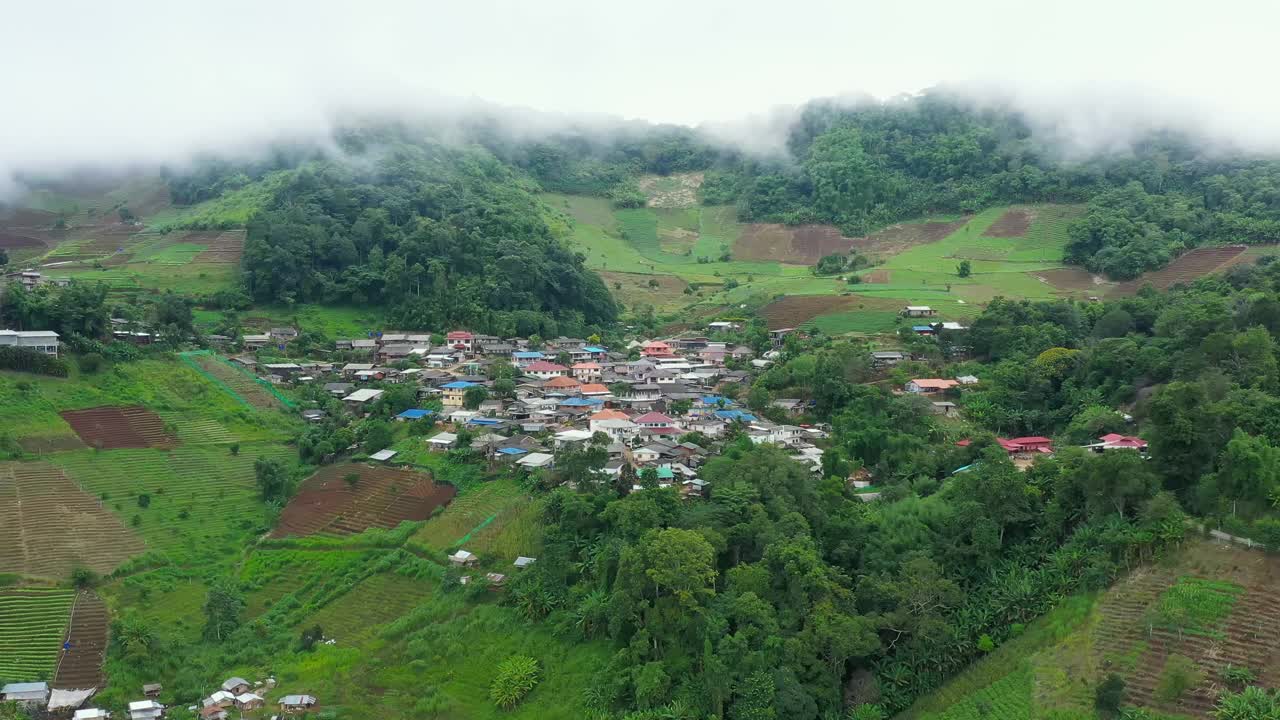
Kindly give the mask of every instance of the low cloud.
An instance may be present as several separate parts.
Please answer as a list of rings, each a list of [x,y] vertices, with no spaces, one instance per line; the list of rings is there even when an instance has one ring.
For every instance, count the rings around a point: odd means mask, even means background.
[[[890,98],[943,84],[977,101],[1006,103],[1027,113],[1039,129],[1073,152],[1118,151],[1144,131],[1168,126],[1202,134],[1216,145],[1272,152],[1280,148],[1280,98],[1271,93],[1273,29],[1280,20],[1280,5],[1240,0],[1199,3],[1093,0],[1039,7],[1009,0],[929,1],[898,5],[797,0],[785,5],[655,0],[640,7],[590,1],[423,3],[412,0],[179,3],[139,0],[105,4],[78,0],[52,0],[9,7],[0,138],[0,194],[19,175],[63,173],[76,168],[180,163],[199,153],[253,153],[277,139],[325,141],[337,121],[355,116],[459,116],[481,109],[502,116],[505,130],[534,136],[570,125],[608,132],[642,121],[702,126],[718,138],[759,154],[778,154],[798,106],[816,97]]]

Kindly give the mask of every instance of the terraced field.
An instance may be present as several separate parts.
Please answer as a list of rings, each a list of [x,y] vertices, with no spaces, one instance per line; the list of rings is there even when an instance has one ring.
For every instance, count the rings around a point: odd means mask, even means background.
[[[66,640],[70,643],[70,650],[61,654],[51,686],[62,689],[84,689],[103,686],[105,682],[102,667],[107,649],[109,621],[107,606],[96,594],[89,590],[77,594],[71,613],[71,618]]]
[[[363,580],[343,596],[324,607],[305,622],[321,625],[326,637],[335,638],[341,645],[348,645],[373,635],[378,626],[392,621],[403,615],[428,597],[431,591],[431,583],[423,580],[389,573],[379,573]]]
[[[1182,255],[1166,266],[1153,272],[1145,273],[1136,279],[1122,283],[1113,289],[1110,294],[1117,296],[1134,294],[1147,283],[1158,289],[1166,289],[1180,283],[1189,283],[1201,277],[1230,266],[1249,247],[1241,245],[1198,248]]]
[[[0,463],[0,572],[11,572],[64,581],[76,567],[85,567],[101,574],[109,573],[129,557],[141,553],[145,547],[141,538],[129,529],[94,496],[84,491],[59,468],[47,463]]]
[[[448,504],[457,492],[452,485],[434,484],[429,475],[419,472],[356,464],[326,466],[305,481],[283,511],[272,537],[301,536],[316,534],[348,535],[361,532],[372,527],[393,528],[401,522],[426,520],[437,507]],[[347,480],[350,475],[357,476],[354,483]]]
[[[186,553],[200,558],[222,545],[239,540],[258,525],[262,505],[255,484],[253,462],[260,456],[292,461],[294,454],[290,448],[274,444],[244,444],[236,456],[222,446],[181,446],[170,453],[146,449],[64,452],[50,458],[85,489],[103,499],[104,504],[145,539],[148,549]]]
[[[481,484],[454,499],[444,511],[427,522],[414,538],[438,550],[449,550],[469,540],[501,516],[510,512],[527,502],[526,493],[513,481],[504,479]]]
[[[8,681],[34,681],[51,678],[57,663],[75,594],[73,590],[61,588],[29,588],[25,589],[0,590],[0,677]]]
[[[251,376],[213,355],[192,353],[190,357],[197,365],[233,391],[239,398],[253,406],[262,409],[276,409],[283,406],[278,399]]]
[[[236,437],[215,420],[192,417],[187,413],[158,413],[166,425],[174,428],[178,438],[183,444],[212,444],[231,443],[235,441]]]

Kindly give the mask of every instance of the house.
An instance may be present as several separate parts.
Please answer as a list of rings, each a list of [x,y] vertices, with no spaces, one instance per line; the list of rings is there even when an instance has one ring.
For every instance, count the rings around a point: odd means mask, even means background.
[[[354,383],[326,383],[322,388],[332,396],[340,398],[350,393],[355,387]]]
[[[931,405],[932,412],[949,418],[959,416],[959,408],[955,403],[946,401],[940,402],[932,402]]]
[[[673,356],[672,348],[668,343],[660,341],[648,341],[641,344],[640,348],[642,356],[649,358],[660,357],[669,357]]]
[[[776,348],[782,346],[786,337],[795,331],[795,328],[780,328],[778,329],[770,330],[769,335],[772,346]]]
[[[474,335],[467,331],[452,331],[446,334],[446,344],[448,347],[470,353],[472,351],[474,340]]]
[[[1095,452],[1102,452],[1119,449],[1134,450],[1140,453],[1146,452],[1148,448],[1148,443],[1139,437],[1113,433],[1109,433],[1099,438],[1100,442],[1083,446]]]
[[[718,437],[723,434],[728,424],[712,415],[698,418],[687,422],[686,426],[689,431],[700,433],[709,437]]]
[[[226,707],[219,705],[208,705],[200,709],[199,716],[202,720],[227,720],[229,713]]]
[[[1048,454],[1053,454],[1052,439],[1040,436],[1028,436],[1010,439],[997,437],[996,441],[1010,456],[1033,453]],[[965,439],[955,443],[959,446],[966,447],[971,444],[971,439]]]
[[[959,384],[958,381],[945,379],[932,378],[928,379],[913,379],[908,382],[904,388],[906,392],[917,394],[934,394],[948,390],[955,387]]]
[[[522,369],[533,363],[544,360],[544,354],[539,351],[517,351],[512,353],[512,361],[515,366]]]
[[[49,698],[49,689],[47,683],[43,682],[9,683],[0,688],[0,698],[7,702],[14,702],[32,707],[45,705]]]
[[[602,376],[603,368],[599,363],[589,361],[576,363],[570,367],[574,378],[583,383],[591,382],[597,380]]]
[[[707,328],[708,332],[728,332],[741,329],[741,325],[737,323],[726,321],[715,321],[708,323]]]
[[[319,423],[324,421],[328,414],[324,410],[316,409],[306,409],[301,412],[301,415],[304,420],[309,423]]]
[[[317,700],[314,696],[306,695],[287,695],[280,699],[279,705],[283,711],[290,712],[304,711],[313,707],[317,704]]]
[[[513,564],[517,569],[524,569],[531,566],[536,562],[536,558],[522,556],[518,556]]]
[[[163,688],[163,686],[159,683],[151,683],[142,685],[142,689],[145,697],[151,698],[158,697]]]
[[[6,346],[22,348],[35,352],[57,357],[59,348],[58,333],[49,330],[27,331],[0,330],[0,347]]]
[[[264,698],[254,693],[246,692],[238,695],[235,699],[235,706],[243,712],[262,708],[265,704]]]
[[[371,363],[348,363],[342,367],[341,371],[344,376],[349,377],[353,377],[358,373],[371,371],[374,369],[375,365]]]
[[[935,334],[935,330],[933,326],[929,325],[914,325],[912,328],[912,332],[918,335],[925,336],[931,336]]]
[[[931,317],[936,316],[937,312],[929,306],[917,306],[907,305],[900,313],[906,317]]]
[[[356,339],[351,341],[351,352],[358,354],[365,355],[371,354],[375,351],[377,344],[375,340],[369,339]]]
[[[956,376],[957,382],[961,385],[969,386],[978,384],[981,381],[975,376],[969,375]]]
[[[552,392],[568,393],[577,391],[580,387],[581,383],[577,380],[573,378],[565,376],[557,376],[549,379],[542,386],[544,390]]]
[[[432,451],[442,451],[452,448],[456,443],[458,438],[456,434],[445,432],[441,432],[427,439],[427,443]]]
[[[555,456],[550,454],[533,452],[528,454],[516,461],[516,464],[522,467],[533,469],[551,467]]]
[[[607,386],[599,383],[585,383],[578,388],[579,394],[585,397],[601,397],[611,395],[611,392]]]
[[[296,328],[288,327],[270,328],[268,335],[273,341],[284,342],[292,341],[298,337],[299,332]]]
[[[130,716],[130,720],[152,720],[162,717],[164,712],[164,706],[153,700],[134,701],[128,704],[128,711]]]
[[[549,361],[541,360],[526,365],[523,369],[523,373],[528,376],[543,380],[548,380],[552,378],[569,375],[570,370],[566,367]]]
[[[667,428],[676,429],[676,420],[662,413],[656,412],[649,412],[632,419],[633,423],[642,428],[650,429],[655,428]]]
[[[501,588],[505,583],[507,577],[503,574],[490,572],[486,574],[486,579],[488,582],[491,589]]]
[[[404,422],[415,421],[430,417],[436,413],[432,410],[426,409],[407,409],[396,416],[397,422]]]
[[[777,399],[770,403],[771,407],[779,409],[790,415],[797,415],[803,413],[807,406],[804,400],[798,399]]]
[[[389,449],[384,449],[370,455],[368,460],[379,462],[389,462],[397,453],[397,451]]]
[[[475,382],[459,380],[441,385],[442,395],[442,404],[447,408],[459,408],[463,406],[466,392],[469,388],[477,386]]]
[[[247,349],[260,349],[271,343],[271,337],[267,334],[247,334],[242,336],[242,344]]]
[[[380,389],[365,388],[357,390],[342,398],[342,400],[349,410],[354,413],[362,413],[370,404],[378,399],[385,392]]]
[[[76,710],[73,716],[73,720],[109,720],[112,714],[105,710],[94,708],[84,709]]]
[[[594,434],[589,430],[571,429],[559,432],[554,435],[554,443],[557,448],[589,441]]]

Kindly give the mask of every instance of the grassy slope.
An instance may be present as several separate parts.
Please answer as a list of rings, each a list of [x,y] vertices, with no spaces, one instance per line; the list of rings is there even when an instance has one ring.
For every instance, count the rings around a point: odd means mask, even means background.
[[[766,262],[696,262],[698,255],[718,259],[722,246],[730,248],[743,231],[730,207],[699,207],[683,209],[613,209],[607,199],[549,194],[543,196],[549,207],[565,215],[564,232],[570,243],[584,250],[588,266],[602,271],[674,276],[692,284],[718,285],[731,276],[741,284],[735,289],[702,288],[702,298],[681,298],[673,284],[670,297],[657,298],[655,305],[675,305],[686,301],[709,307],[751,302],[783,295],[829,295],[851,293],[868,298],[936,304],[951,319],[967,319],[979,313],[981,305],[997,295],[1044,299],[1056,296],[1058,290],[1034,277],[1033,272],[1061,267],[1067,223],[1079,210],[1070,206],[1041,205],[1030,208],[1037,216],[1023,238],[989,238],[982,235],[1009,207],[994,208],[978,215],[943,240],[907,248],[873,270],[887,270],[891,282],[850,287],[835,278],[813,278],[807,267]],[[891,330],[893,317],[887,310],[843,312],[819,319],[815,325],[827,333],[873,333]],[[955,268],[961,259],[970,259],[974,275],[959,279]],[[691,244],[670,239],[683,230],[697,236]]]

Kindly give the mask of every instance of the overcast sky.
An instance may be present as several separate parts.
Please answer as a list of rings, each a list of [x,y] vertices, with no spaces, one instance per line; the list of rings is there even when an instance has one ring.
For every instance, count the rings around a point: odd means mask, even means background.
[[[1051,3],[1010,0],[815,1],[811,0],[713,2],[662,0],[628,3],[597,0],[327,1],[44,0],[7,5],[0,126],[0,166],[50,168],[77,162],[174,159],[195,150],[231,148],[274,136],[321,132],[334,111],[434,107],[445,98],[468,98],[566,113],[595,113],[686,124],[728,121],[817,97],[864,92],[883,98],[947,82],[1011,92],[1037,113],[1066,114],[1082,134],[1105,135],[1120,126],[1195,120],[1223,137],[1280,147],[1280,94],[1274,91],[1280,1],[1084,0]]]

